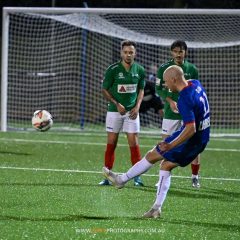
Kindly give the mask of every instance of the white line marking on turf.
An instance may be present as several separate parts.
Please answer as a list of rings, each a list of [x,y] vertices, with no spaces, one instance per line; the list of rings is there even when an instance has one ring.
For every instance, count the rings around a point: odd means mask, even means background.
[[[107,143],[89,142],[71,141],[63,141],[45,140],[40,140],[22,139],[18,139],[4,138],[0,138],[0,141],[5,141],[3,142],[9,141],[13,142],[18,142],[41,143],[58,144],[73,144],[84,145],[88,145],[105,146],[106,144]],[[216,148],[207,148],[204,150],[209,151],[213,151],[230,152],[240,152],[240,149]],[[153,145],[143,145],[143,144],[140,146],[151,148],[155,146]],[[128,147],[128,145],[126,144],[118,144],[119,147]]]
[[[78,131],[75,129],[71,130],[70,128],[65,128],[66,131],[61,131],[65,129],[61,128],[57,129],[55,126],[55,130],[58,130],[56,131],[50,131],[46,134],[51,135],[57,135],[62,136],[60,135],[69,136],[93,136],[106,137],[106,132],[100,131],[96,132],[94,131],[92,132]],[[240,141],[239,134],[212,134],[210,135],[211,141],[223,141],[227,142],[228,141],[232,142],[236,142]],[[161,136],[155,132],[157,131],[141,131],[140,136],[140,137],[144,139],[149,138],[149,136],[153,139],[159,139],[160,137]],[[36,131],[31,128],[31,130],[29,131],[23,131],[15,132],[15,133],[20,135],[20,136],[24,134],[27,135],[31,134]],[[159,132],[161,132],[161,129],[159,129]],[[121,135],[124,136],[126,135]]]
[[[102,172],[96,171],[77,170],[67,169],[54,169],[36,168],[35,168],[17,167],[0,166],[0,169],[12,170],[16,170],[33,171],[43,171],[56,172],[60,172],[77,173],[83,173],[98,174],[102,174]],[[205,177],[201,177],[201,179],[210,180],[227,181],[235,181],[239,182],[240,180],[240,179],[227,178],[223,178]],[[172,175],[173,178],[184,178],[182,179],[188,178],[192,178],[190,177],[184,176],[180,176]],[[160,175],[148,174],[143,174],[144,176],[153,177],[157,177]]]

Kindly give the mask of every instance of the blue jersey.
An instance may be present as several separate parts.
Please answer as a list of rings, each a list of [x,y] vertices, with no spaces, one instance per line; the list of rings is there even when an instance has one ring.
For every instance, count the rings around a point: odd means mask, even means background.
[[[195,122],[196,128],[196,132],[193,137],[198,139],[195,139],[202,142],[200,143],[206,143],[209,141],[210,131],[210,110],[208,101],[206,93],[204,89],[198,80],[188,80],[188,86],[183,89],[179,94],[179,98],[177,103],[179,112],[183,119],[183,129],[187,123]]]
[[[163,141],[169,143],[177,139],[184,129],[187,124],[195,122],[196,127],[196,131],[194,135],[190,138],[181,144],[166,152],[162,152],[158,144],[155,149],[167,160],[175,163],[183,167],[187,165],[193,161],[205,148],[209,140],[210,132],[210,111],[207,97],[206,93],[204,89],[198,80],[189,80],[187,85],[179,94],[179,98],[177,103],[179,112],[181,114],[183,121],[183,125],[179,131],[177,131]]]

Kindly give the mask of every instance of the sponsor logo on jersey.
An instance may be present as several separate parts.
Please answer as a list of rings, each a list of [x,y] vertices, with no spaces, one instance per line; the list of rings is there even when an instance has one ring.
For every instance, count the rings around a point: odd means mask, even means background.
[[[123,73],[121,72],[119,72],[118,77],[120,79],[124,79],[125,78]]]
[[[139,75],[138,73],[137,73],[132,73],[132,77],[137,77],[138,79]]]
[[[166,129],[162,129],[162,132],[167,133],[168,131]]]
[[[135,93],[137,89],[137,84],[119,84],[118,87],[118,93]]]
[[[191,78],[191,74],[189,73],[184,73],[185,80],[186,79],[190,79]]]
[[[194,90],[198,93],[200,93],[202,90],[200,86],[199,86]]]

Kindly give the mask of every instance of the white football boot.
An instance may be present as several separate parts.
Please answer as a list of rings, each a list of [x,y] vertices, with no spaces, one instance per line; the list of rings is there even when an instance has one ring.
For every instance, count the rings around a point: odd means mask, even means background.
[[[107,168],[105,167],[103,167],[103,174],[107,179],[111,181],[114,186],[119,189],[123,188],[125,184],[125,183],[122,182],[120,178],[120,175],[113,172]]]
[[[144,213],[143,217],[146,218],[152,218],[157,219],[155,218],[160,218],[161,214],[161,209],[159,208],[156,209],[152,208],[150,210]]]

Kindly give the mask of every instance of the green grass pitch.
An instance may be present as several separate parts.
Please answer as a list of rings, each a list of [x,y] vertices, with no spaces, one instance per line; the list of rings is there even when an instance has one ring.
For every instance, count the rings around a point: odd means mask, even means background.
[[[158,163],[143,178],[146,187],[134,187],[131,180],[124,189],[118,190],[111,186],[102,187],[97,185],[103,178],[101,172],[105,147],[106,138],[105,134],[101,135],[68,133],[57,133],[51,131],[44,133],[32,132],[28,133],[14,132],[0,133],[0,239],[122,239],[126,240],[141,239],[158,239],[177,240],[181,239],[216,240],[236,240],[240,238],[240,139],[212,138],[206,150],[201,156],[201,188],[197,190],[192,188],[190,178],[191,173],[190,166],[174,170],[170,189],[162,210],[162,217],[158,219],[142,219],[142,214],[150,208],[154,201],[156,190],[154,186],[158,179]],[[122,134],[116,151],[115,172],[125,172],[130,166],[129,153],[126,137]],[[159,141],[156,137],[140,135],[141,153],[145,153]]]

